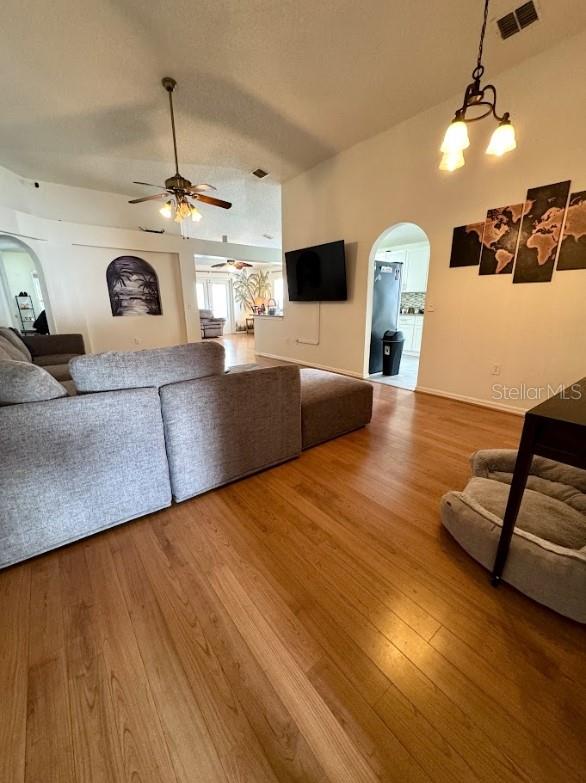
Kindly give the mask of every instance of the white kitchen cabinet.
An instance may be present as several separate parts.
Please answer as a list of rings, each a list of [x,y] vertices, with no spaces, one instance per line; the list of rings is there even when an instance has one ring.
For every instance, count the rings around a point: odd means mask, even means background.
[[[413,353],[419,354],[421,350],[423,324],[421,319],[421,323],[414,325],[414,328],[412,344],[412,349]]]
[[[398,319],[398,330],[404,333],[404,342],[403,351],[410,353],[419,354],[421,349],[423,322],[423,315],[400,315]]]
[[[426,292],[429,261],[429,247],[427,243],[408,246],[406,252],[405,266],[403,270],[404,281],[402,290],[406,292]]]

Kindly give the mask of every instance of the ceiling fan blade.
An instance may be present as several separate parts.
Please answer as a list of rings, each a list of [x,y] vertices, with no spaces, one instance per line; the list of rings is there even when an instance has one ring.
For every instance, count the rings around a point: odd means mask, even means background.
[[[227,263],[223,262],[224,263],[220,263],[211,265],[211,268],[219,268],[228,265]]]
[[[220,207],[225,209],[229,209],[233,206],[231,203],[223,200],[208,196],[198,193],[192,194],[192,198],[196,199],[204,203]]]
[[[159,200],[167,194],[165,192],[157,194],[143,197],[137,199],[129,200],[128,204],[135,204],[147,201],[154,200]]]
[[[247,267],[252,267],[253,265],[249,263],[241,261],[235,261],[234,265],[236,269],[240,270]]]
[[[206,183],[202,183],[193,186],[189,188],[189,192],[197,193],[203,191],[213,190],[216,191],[216,187]]]
[[[145,186],[158,188],[165,189],[165,185],[155,185],[151,183],[137,181],[133,181],[133,184],[141,185]]]

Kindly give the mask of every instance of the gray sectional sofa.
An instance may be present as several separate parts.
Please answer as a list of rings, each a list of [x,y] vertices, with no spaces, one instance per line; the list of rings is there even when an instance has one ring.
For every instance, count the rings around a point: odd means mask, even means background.
[[[303,380],[298,367],[289,365],[224,369],[224,349],[220,344],[205,342],[145,351],[76,356],[68,364],[77,395],[69,396],[65,388],[41,368],[24,362],[0,359],[0,563],[1,568],[170,505],[299,455],[302,448],[303,413],[302,398],[318,399],[321,407],[308,406],[306,415],[312,439],[306,447],[369,422],[372,410],[372,386],[353,379],[340,390],[338,376],[325,372]],[[333,413],[327,420],[327,433],[316,432],[316,414],[322,418],[329,386]]]

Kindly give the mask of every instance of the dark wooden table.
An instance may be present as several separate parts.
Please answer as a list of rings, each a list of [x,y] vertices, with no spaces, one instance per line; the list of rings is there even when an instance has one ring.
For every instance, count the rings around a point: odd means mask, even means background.
[[[500,583],[527,480],[534,455],[538,455],[579,468],[586,469],[586,377],[552,397],[529,410],[526,414],[502,528],[491,578],[492,584],[496,586]]]

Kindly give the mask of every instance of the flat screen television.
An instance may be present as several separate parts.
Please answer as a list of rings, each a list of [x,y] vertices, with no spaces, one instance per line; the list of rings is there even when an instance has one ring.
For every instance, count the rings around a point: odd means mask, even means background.
[[[303,249],[285,252],[285,258],[289,301],[347,301],[347,288],[344,240],[333,242]]]

